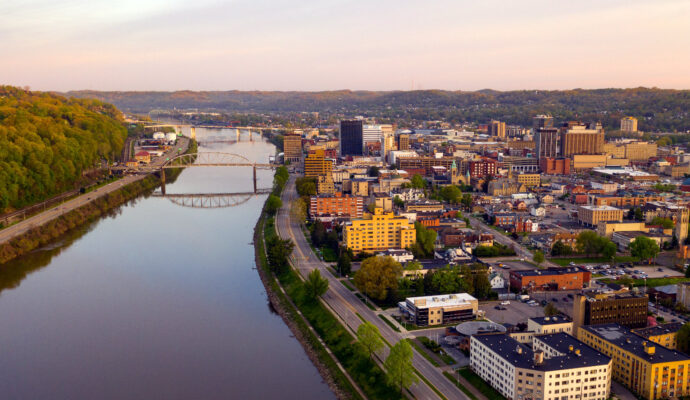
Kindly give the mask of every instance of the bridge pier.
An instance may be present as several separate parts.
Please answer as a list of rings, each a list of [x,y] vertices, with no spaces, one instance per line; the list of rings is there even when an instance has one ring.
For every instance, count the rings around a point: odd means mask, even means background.
[[[166,179],[165,174],[165,169],[161,168],[160,172],[161,184],[161,190],[163,195],[167,194],[166,193],[165,184]]]
[[[256,195],[257,191],[257,186],[256,169],[256,165],[253,165],[253,186],[254,192]]]
[[[237,142],[240,142],[240,130],[241,129],[237,128],[236,129]]]
[[[249,129],[249,138],[250,142],[253,142],[253,137],[251,129]]]
[[[193,125],[191,128],[191,135],[190,135],[192,140],[195,140],[196,138],[196,133],[195,128]]]

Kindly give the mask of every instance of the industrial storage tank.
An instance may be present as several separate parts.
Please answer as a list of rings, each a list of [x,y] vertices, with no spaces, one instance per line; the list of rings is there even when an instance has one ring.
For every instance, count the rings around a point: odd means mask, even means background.
[[[165,138],[165,134],[162,132],[155,132],[152,137],[153,137],[154,140],[160,140]]]
[[[176,133],[168,133],[165,135],[165,139],[169,144],[173,144],[176,142],[177,138],[177,137]]]

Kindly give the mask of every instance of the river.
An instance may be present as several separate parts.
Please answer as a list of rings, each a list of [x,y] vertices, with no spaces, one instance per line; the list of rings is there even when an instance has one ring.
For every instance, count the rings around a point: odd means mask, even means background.
[[[280,317],[272,311],[254,265],[252,231],[265,198],[265,194],[223,203],[242,203],[233,207],[207,209],[184,207],[162,197],[141,197],[117,210],[109,216],[70,233],[59,242],[0,266],[0,399],[271,399],[276,398],[333,399],[334,396]],[[186,168],[175,182],[166,184],[167,194],[252,192],[252,171],[248,168],[218,168]],[[276,148],[255,135],[255,141],[249,143],[245,132],[240,143],[200,146],[200,151],[235,152],[258,162],[266,162]],[[197,130],[197,138],[236,138],[233,130]],[[271,187],[272,171],[258,171],[258,188]]]

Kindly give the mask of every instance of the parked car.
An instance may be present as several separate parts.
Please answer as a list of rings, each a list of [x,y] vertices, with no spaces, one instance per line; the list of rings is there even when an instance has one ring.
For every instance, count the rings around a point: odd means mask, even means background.
[[[504,305],[510,305],[510,301],[506,300],[504,301],[503,301],[499,304]]]

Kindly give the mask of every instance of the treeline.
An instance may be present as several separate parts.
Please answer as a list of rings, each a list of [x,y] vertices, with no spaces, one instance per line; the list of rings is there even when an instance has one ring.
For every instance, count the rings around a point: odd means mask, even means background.
[[[75,187],[81,178],[84,171],[94,168],[103,160],[112,160],[120,154],[127,134],[126,128],[122,125],[119,111],[113,106],[93,99],[69,99],[49,93],[31,92],[8,86],[0,86],[0,213],[35,203]]]
[[[619,119],[627,114],[639,118],[639,129],[645,131],[690,131],[690,115],[688,109],[690,102],[690,91],[649,88],[628,89],[612,89],[543,91],[539,90],[505,91],[483,90],[474,92],[433,90],[380,92],[368,91],[283,92],[253,92],[231,91],[207,92],[106,92],[84,91],[68,93],[77,97],[98,98],[130,111],[147,112],[154,108],[179,109],[201,108],[230,114],[239,112],[254,115],[263,113],[284,114],[295,113],[294,122],[306,121],[314,117],[302,112],[319,112],[322,120],[335,120],[338,115],[375,117],[385,122],[396,121],[402,127],[406,122],[436,120],[455,122],[485,122],[491,119],[498,119],[513,124],[531,126],[531,118],[536,114],[550,113],[558,121],[574,120],[601,121],[606,129],[619,129]]]

